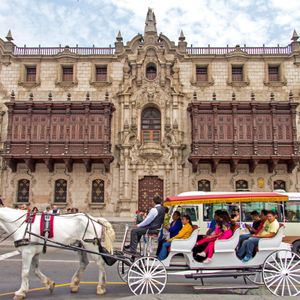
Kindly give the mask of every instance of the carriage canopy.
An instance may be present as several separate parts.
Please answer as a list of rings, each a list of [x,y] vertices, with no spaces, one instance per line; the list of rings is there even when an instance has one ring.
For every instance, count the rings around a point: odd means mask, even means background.
[[[288,201],[288,196],[280,193],[272,192],[236,192],[232,193],[218,192],[188,192],[184,193],[171,197],[167,197],[164,203],[165,206],[185,205],[196,204],[205,204],[224,203],[255,202],[277,202]]]

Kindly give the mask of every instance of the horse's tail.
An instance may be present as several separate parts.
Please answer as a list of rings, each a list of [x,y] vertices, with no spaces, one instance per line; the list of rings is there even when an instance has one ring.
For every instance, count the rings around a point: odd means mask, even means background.
[[[103,225],[104,246],[112,255],[113,253],[113,246],[115,239],[115,232],[110,222],[109,223],[106,219],[99,217],[97,218],[97,222]]]

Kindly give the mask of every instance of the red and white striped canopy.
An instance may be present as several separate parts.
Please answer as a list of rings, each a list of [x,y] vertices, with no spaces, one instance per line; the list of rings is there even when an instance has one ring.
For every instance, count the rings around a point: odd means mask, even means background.
[[[171,197],[167,197],[164,203],[165,206],[185,205],[196,204],[207,204],[222,203],[253,202],[275,202],[288,201],[288,196],[286,195],[275,192],[236,192],[232,193],[220,192],[188,192],[184,193]]]

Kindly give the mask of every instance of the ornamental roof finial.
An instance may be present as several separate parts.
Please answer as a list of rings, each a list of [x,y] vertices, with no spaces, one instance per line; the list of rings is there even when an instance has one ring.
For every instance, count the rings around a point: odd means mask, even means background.
[[[10,28],[9,30],[6,37],[7,41],[11,42],[13,39]]]
[[[157,33],[156,24],[156,20],[155,15],[152,9],[150,8],[148,8],[148,10],[145,23],[145,29],[144,33],[152,32]]]
[[[293,34],[291,39],[293,42],[297,42],[297,41],[299,37],[295,29],[294,28]]]
[[[122,42],[123,40],[123,38],[121,34],[120,29],[117,35],[116,39],[118,42]]]
[[[184,40],[185,42],[185,37],[182,30],[181,30],[179,38],[179,41],[183,42]]]

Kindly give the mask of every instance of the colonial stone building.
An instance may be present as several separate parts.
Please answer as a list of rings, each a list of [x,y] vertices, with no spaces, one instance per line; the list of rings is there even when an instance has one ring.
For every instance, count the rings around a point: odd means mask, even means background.
[[[163,34],[157,34],[155,14],[150,9],[147,14],[144,35],[138,34],[125,44],[119,31],[114,48],[44,47],[32,48],[15,46],[10,31],[5,40],[0,39],[0,82],[2,163],[1,174],[1,192],[7,203],[11,205],[30,201],[34,206],[45,207],[47,203],[56,203],[62,207],[71,206],[105,216],[130,216],[138,208],[148,208],[149,198],[155,194],[166,196],[190,190],[232,191],[237,190],[268,191],[279,188],[297,192],[300,188],[299,168],[299,134],[298,107],[300,88],[300,45],[296,31],[292,37],[292,41],[287,47],[188,47],[182,31],[176,44]]]

